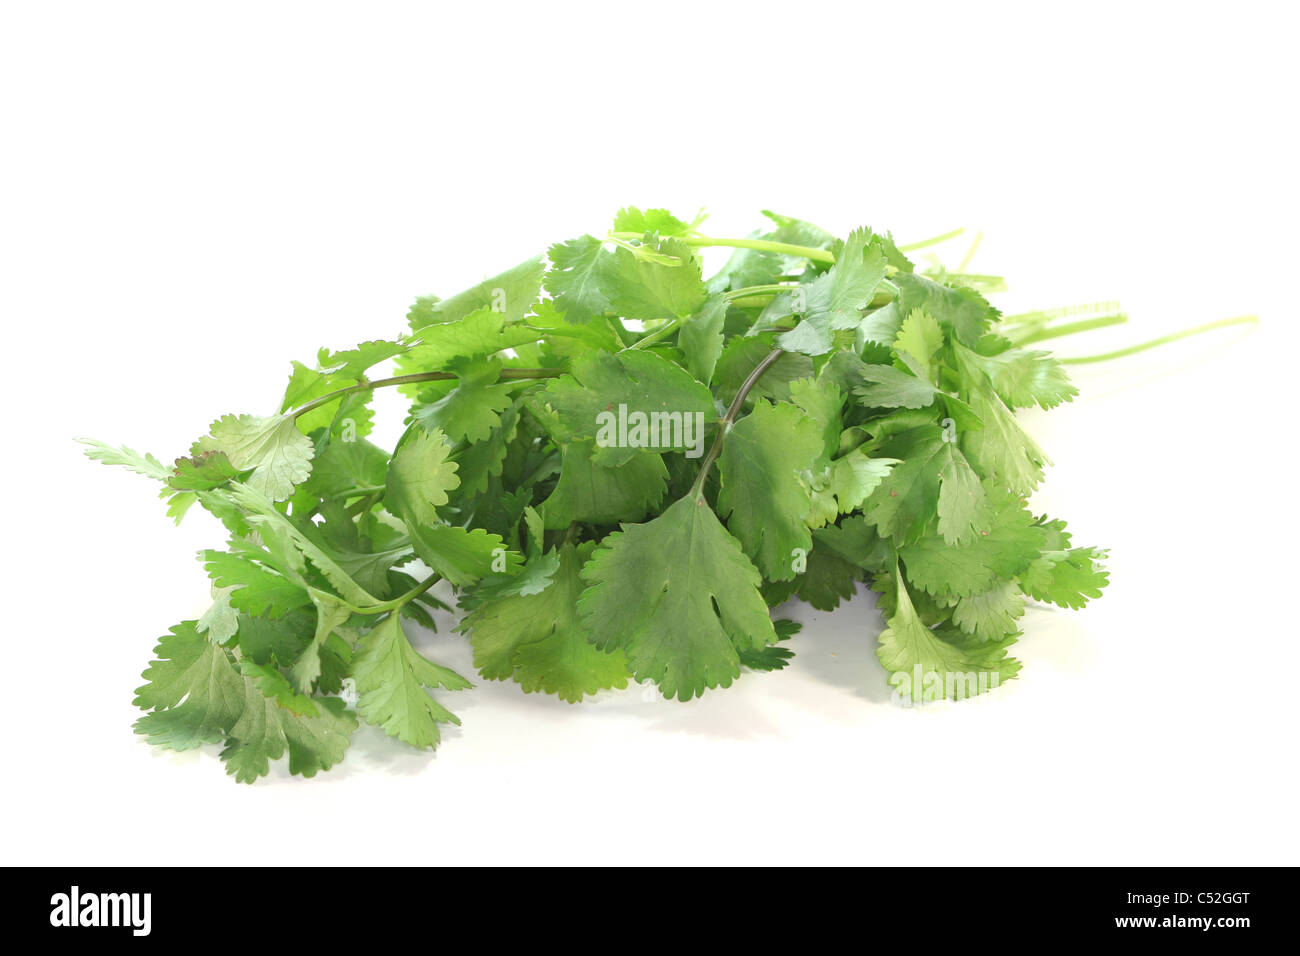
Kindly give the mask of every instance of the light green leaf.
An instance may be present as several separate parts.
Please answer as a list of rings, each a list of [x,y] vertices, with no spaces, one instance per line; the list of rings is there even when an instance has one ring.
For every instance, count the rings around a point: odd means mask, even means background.
[[[415,651],[403,631],[399,615],[391,613],[362,638],[353,666],[353,675],[359,696],[357,709],[363,720],[381,728],[387,733],[421,749],[436,747],[440,740],[439,723],[460,724],[459,719],[427,693],[425,688],[452,690],[466,689],[472,685],[453,671],[429,661]]]
[[[245,481],[247,486],[274,501],[284,500],[292,496],[295,485],[307,480],[310,474],[314,447],[310,439],[300,431],[291,413],[268,417],[227,415],[212,424],[209,435],[200,439],[192,446],[191,453],[196,456],[215,451],[223,453],[237,471],[252,471]]]

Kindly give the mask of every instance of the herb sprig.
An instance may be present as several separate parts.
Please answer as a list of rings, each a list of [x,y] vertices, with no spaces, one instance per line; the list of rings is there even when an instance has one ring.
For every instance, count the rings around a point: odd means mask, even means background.
[[[1102,355],[1061,360],[1031,345],[1125,321],[1113,308],[1001,316],[984,295],[1002,288],[1001,278],[966,272],[978,240],[956,272],[908,258],[956,234],[899,247],[888,234],[861,228],[840,239],[805,221],[768,213],[768,228],[743,239],[714,238],[663,210],[623,209],[606,236],[579,236],[451,298],[420,297],[409,310],[409,333],[296,363],[276,414],[223,416],[175,463],[89,440],[88,456],[154,479],[176,522],[197,504],[227,529],[226,547],[201,555],[213,589],[213,607],[162,637],[134,700],[146,712],[135,728],[156,745],[183,750],[215,742],[231,776],[252,783],[287,753],[289,771],[309,777],[342,761],[359,720],[419,748],[434,748],[468,679],[415,650],[407,628],[433,626],[432,612],[452,610],[432,589],[457,601],[479,675],[572,701],[637,680],[683,701],[790,661],[798,625],[772,614],[793,596],[829,611],[866,581],[887,617],[877,653],[900,699],[919,702],[983,693],[1020,671],[1011,653],[1028,600],[1079,609],[1107,585],[1102,549],[1074,543],[1063,521],[1032,513],[1027,503],[1049,459],[1016,420],[1016,409],[1055,406],[1077,396],[1062,364],[1112,358],[1250,318],[1227,320]],[[392,452],[370,442],[374,390],[393,386],[410,398],[405,432]],[[722,270],[705,279],[698,250],[713,245],[734,250]]]

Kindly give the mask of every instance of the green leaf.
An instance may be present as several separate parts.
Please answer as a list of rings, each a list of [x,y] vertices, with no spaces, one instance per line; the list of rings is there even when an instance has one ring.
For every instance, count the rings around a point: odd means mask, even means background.
[[[917,539],[936,516],[940,519],[945,540],[957,541],[969,536],[973,519],[971,510],[982,502],[984,496],[970,487],[969,466],[954,443],[947,441],[945,432],[936,426],[926,425],[886,437],[874,451],[881,457],[888,457],[898,462],[863,503],[863,510],[882,535],[902,542]]]
[[[832,331],[854,329],[861,323],[863,310],[871,300],[886,272],[886,264],[882,250],[873,240],[869,229],[858,229],[850,234],[837,257],[836,265],[802,289],[807,302],[805,313],[794,329],[780,336],[778,342],[784,350],[819,356],[832,349]]]
[[[436,572],[456,587],[466,586],[492,573],[515,573],[523,560],[519,554],[506,548],[502,538],[481,528],[469,529],[442,524],[408,525],[412,542],[419,557]]]
[[[232,727],[221,757],[228,773],[241,783],[252,783],[269,772],[270,762],[278,759],[288,752],[290,773],[310,777],[341,762],[350,743],[350,737],[357,725],[357,717],[338,698],[315,698],[316,713],[309,715],[295,714],[267,696],[254,680],[246,678],[243,710],[238,720]]]
[[[318,351],[318,364],[320,372],[344,379],[358,380],[373,366],[402,354],[408,350],[410,343],[385,340],[371,340],[360,344],[352,349],[333,352],[323,348]]]
[[[1025,570],[1040,554],[1045,542],[1045,534],[1017,497],[994,486],[986,489],[985,516],[979,520],[988,529],[972,536],[968,543],[960,546],[949,545],[938,533],[929,533],[899,550],[909,581],[935,596],[969,596],[990,588],[998,578],[1010,578]]]
[[[573,521],[594,524],[613,524],[623,521],[639,521],[664,498],[667,488],[668,472],[660,455],[644,452],[633,455],[623,464],[616,467],[605,467],[592,460],[593,447],[587,442],[574,442],[561,446],[562,461],[559,481],[540,507],[547,529],[556,530],[567,528]]]
[[[1036,488],[1042,477],[1044,465],[1050,463],[1046,455],[1019,425],[1013,413],[996,393],[988,379],[976,365],[970,351],[957,346],[956,353],[963,380],[964,396],[985,427],[979,430],[963,432],[960,437],[961,448],[986,478],[998,478],[1017,494],[1028,495]]]
[[[692,227],[674,216],[665,209],[654,208],[643,211],[633,206],[622,208],[617,214],[611,230],[615,232],[653,233],[661,236],[671,236],[678,237],[687,235],[692,231]]]
[[[79,438],[77,441],[88,446],[84,453],[88,457],[106,464],[121,466],[138,474],[161,481],[167,481],[171,476],[171,470],[151,454],[142,454],[126,447],[114,447],[95,439]]]
[[[581,574],[590,586],[578,600],[578,609],[597,646],[606,651],[622,650],[637,681],[654,680],[666,697],[688,700],[710,688],[729,685],[739,674],[739,651],[757,650],[777,640],[760,591],[761,576],[703,500],[688,496],[668,507],[658,518],[644,524],[629,525],[605,538]]]
[[[568,242],[553,245],[547,252],[553,267],[546,274],[545,283],[555,302],[567,321],[574,323],[589,323],[594,317],[606,314],[612,308],[613,288],[616,282],[614,255],[605,248],[603,242],[591,236],[583,236]]]
[[[424,335],[428,326],[454,323],[480,310],[495,311],[506,322],[515,322],[525,316],[538,297],[545,268],[540,256],[526,261],[445,300],[433,296],[419,297],[407,316],[411,328]]]
[[[718,499],[719,512],[728,519],[728,528],[741,542],[745,551],[768,580],[789,580],[795,576],[793,565],[796,558],[805,558],[811,549],[811,533],[804,520],[811,504],[807,487],[799,478],[799,472],[812,467],[824,444],[816,422],[805,416],[797,406],[783,403],[776,406],[760,400],[749,414],[734,424],[727,436],[718,463],[722,481]]]
[[[690,247],[674,239],[665,239],[647,243],[642,248],[677,259],[677,264],[671,265],[637,254],[620,245],[614,252],[615,283],[612,289],[612,308],[618,314],[626,318],[644,321],[668,317],[681,318],[691,315],[704,303],[707,294],[701,275],[699,263]]]
[[[727,299],[721,296],[715,296],[707,301],[681,328],[678,334],[678,343],[683,353],[685,367],[695,379],[706,385],[711,382],[718,359],[723,350],[724,338],[723,330],[728,308]]]
[[[716,414],[711,392],[680,367],[653,353],[638,350],[622,352],[616,356],[601,352],[576,360],[570,374],[552,380],[542,394],[557,415],[556,439],[561,441],[596,440],[600,447],[596,455],[597,461],[610,466],[628,462],[640,448],[652,450],[701,451],[703,438],[696,415],[712,420]],[[646,423],[637,430],[638,419]]]
[[[170,634],[162,637],[154,651],[156,659],[144,671],[145,684],[136,689],[135,706],[151,711],[135,723],[136,732],[147,736],[151,744],[175,750],[185,750],[220,740],[238,718],[243,707],[244,691],[242,678],[232,665],[228,652],[199,634],[193,621],[187,621],[171,629]]]
[[[909,314],[902,324],[892,346],[899,357],[916,376],[928,382],[936,382],[934,356],[944,344],[944,333],[938,322],[926,312],[916,309]]]
[[[242,475],[243,471],[232,465],[224,452],[212,451],[197,456],[176,459],[174,471],[167,480],[170,487],[182,490],[208,490],[223,486]]]
[[[545,588],[530,594],[508,594],[483,603],[464,619],[458,629],[470,635],[475,664],[484,678],[498,680],[515,679],[526,692],[542,691],[573,703],[604,688],[625,688],[629,674],[626,659],[621,651],[603,652],[590,643],[590,633],[578,615],[576,602],[584,587],[579,572],[595,545],[589,542],[581,546],[566,545],[558,553],[558,567]]]
[[[918,409],[930,406],[934,403],[938,391],[927,381],[887,365],[864,365],[858,369],[858,374],[870,384],[856,386],[853,390],[865,405],[873,407]]]
[[[1108,573],[1101,564],[1107,554],[1099,549],[1085,547],[1054,551],[1046,551],[1032,562],[1020,577],[1020,583],[1026,593],[1036,600],[1072,609],[1082,608],[1088,600],[1098,598],[1108,582]]]
[[[838,513],[846,514],[860,508],[890,472],[894,465],[899,463],[896,459],[868,457],[861,449],[854,449],[832,463],[830,490],[836,500]],[[942,501],[942,484],[940,497]]]
[[[960,598],[954,607],[952,621],[965,631],[984,641],[999,640],[1017,633],[1017,621],[1024,614],[1025,604],[1019,588],[1014,581],[1000,581],[989,590]]]
[[[434,325],[421,329],[418,334],[419,341],[397,359],[397,369],[402,374],[448,370],[457,359],[472,359],[493,355],[503,350],[537,341],[543,333],[526,325],[508,324],[506,314],[486,308],[471,313],[463,318],[448,324]]]
[[[449,502],[448,492],[459,487],[458,464],[449,459],[451,448],[444,434],[439,429],[429,430],[417,428],[411,430],[394,455],[387,470],[384,502],[389,511],[411,524],[432,524],[438,520],[437,509]]]
[[[440,399],[429,404],[418,406],[413,410],[413,415],[428,430],[441,430],[453,441],[463,440],[473,443],[487,440],[500,422],[500,413],[514,403],[511,383],[495,384],[500,370],[497,365],[480,364],[470,368],[462,367],[457,386]]]
[[[816,378],[799,379],[790,383],[791,400],[797,405],[818,425],[823,437],[823,447],[818,459],[827,461],[836,454],[843,429],[843,410],[845,399],[844,391],[832,380],[820,376]]]
[[[1026,408],[1036,405],[1044,409],[1050,409],[1075,397],[1079,392],[1069,380],[1064,368],[1050,353],[1037,350],[1010,349],[993,355],[983,355],[968,350],[962,354],[967,362],[988,376],[998,396],[1011,408]]]
[[[222,452],[237,472],[252,471],[244,484],[274,501],[285,500],[293,494],[294,486],[307,480],[310,474],[314,447],[310,439],[300,431],[291,413],[267,417],[227,415],[212,424],[209,435],[196,442],[190,452],[196,457],[211,452]]]
[[[1006,649],[1013,640],[982,641],[953,629],[934,630],[926,626],[918,615],[901,576],[895,573],[896,591],[896,609],[879,638],[878,657],[891,676],[890,684],[902,698],[914,702],[927,702],[938,699],[960,699],[984,692],[1015,676],[1020,667],[1019,662],[1006,656]]]
[[[425,689],[464,690],[472,685],[453,671],[429,661],[415,651],[403,631],[399,615],[391,613],[362,638],[353,666],[353,675],[359,696],[357,708],[362,719],[413,746],[422,749],[436,747],[440,740],[439,723],[460,724],[459,719],[427,693]]]
[[[232,606],[251,615],[278,618],[311,602],[303,587],[276,571],[253,562],[244,555],[208,550],[201,553],[205,568],[214,584],[223,588],[230,588],[229,601]]]
[[[988,329],[991,322],[998,318],[998,313],[978,292],[965,288],[947,286],[913,273],[897,273],[892,278],[900,293],[892,305],[899,317],[906,317],[918,310],[925,312],[951,331],[958,341],[973,349]]]

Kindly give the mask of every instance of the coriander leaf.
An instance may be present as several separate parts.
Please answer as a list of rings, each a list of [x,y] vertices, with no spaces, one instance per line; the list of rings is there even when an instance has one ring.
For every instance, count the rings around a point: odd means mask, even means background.
[[[512,574],[519,568],[522,559],[518,553],[507,549],[501,537],[482,528],[469,529],[442,524],[408,525],[412,542],[419,557],[437,573],[457,587],[466,586],[494,572]]]
[[[823,438],[823,446],[818,460],[829,460],[837,451],[843,427],[843,410],[845,395],[835,382],[820,376],[816,378],[799,379],[790,383],[790,399],[803,410],[820,428]]]
[[[322,652],[328,638],[351,618],[351,609],[330,595],[312,588],[309,594],[316,609],[316,624],[311,642],[292,664],[290,674],[294,686],[300,693],[309,694],[321,675],[322,667]]]
[[[135,705],[150,712],[135,723],[136,732],[147,736],[151,744],[177,750],[185,750],[220,740],[238,718],[243,706],[244,691],[242,678],[232,665],[228,652],[199,634],[193,621],[186,621],[171,629],[170,635],[163,636],[154,651],[156,658],[142,674],[147,683],[136,689]]]
[[[893,466],[899,463],[896,459],[868,457],[861,449],[854,449],[831,463],[831,481],[829,490],[835,496],[838,514],[846,514],[860,508],[875,489],[889,473]],[[940,499],[943,495],[943,486],[941,482]]]
[[[685,367],[695,379],[707,386],[711,381],[724,343],[723,329],[728,309],[726,297],[716,296],[707,301],[681,328],[678,334],[678,344],[683,353]]]
[[[590,633],[578,615],[576,602],[584,587],[579,571],[595,546],[592,541],[580,546],[567,545],[558,551],[558,567],[545,588],[535,593],[502,596],[482,604],[464,619],[458,629],[468,633],[474,650],[474,664],[486,679],[515,679],[527,693],[541,690],[573,703],[604,688],[626,688],[628,675],[626,658],[621,651],[603,652],[590,643]]]
[[[1024,614],[1025,604],[1019,588],[1014,581],[1000,581],[989,590],[960,598],[954,607],[952,621],[967,632],[982,640],[1000,640],[1017,632],[1017,621]]]
[[[692,227],[674,216],[666,210],[654,208],[643,211],[633,206],[622,208],[616,215],[612,229],[615,232],[653,233],[660,236],[677,237],[687,235],[692,231]]]
[[[225,454],[218,451],[211,451],[194,457],[178,458],[175,463],[174,471],[167,480],[170,487],[182,490],[208,490],[222,486],[242,475],[243,471],[233,466]]]
[[[770,334],[756,336],[738,336],[726,344],[715,368],[714,383],[724,403],[730,403],[750,373],[772,351],[774,339]],[[792,400],[792,382],[808,378],[814,374],[813,360],[805,355],[786,352],[767,370],[748,394],[753,401],[762,398],[775,402]]]
[[[970,488],[969,467],[954,443],[945,440],[945,432],[936,426],[926,425],[887,436],[874,450],[874,454],[898,461],[861,506],[881,535],[903,542],[918,538],[936,515],[941,519],[945,539],[958,540],[969,535],[972,521],[971,508],[982,500],[982,495]],[[944,484],[952,485],[945,492]]]
[[[571,523],[612,524],[622,521],[639,521],[664,498],[667,488],[668,472],[660,455],[644,452],[632,455],[626,462],[616,467],[603,466],[592,459],[593,445],[585,442],[574,442],[561,446],[562,461],[559,481],[540,507],[547,530],[566,529]]]
[[[358,344],[355,348],[334,352],[323,348],[318,351],[318,364],[320,372],[343,379],[358,380],[373,366],[402,354],[409,349],[411,343],[385,340],[372,340]]]
[[[872,241],[871,230],[859,229],[850,234],[831,269],[803,288],[806,305],[805,314],[795,328],[779,337],[778,343],[784,350],[813,355],[824,354],[832,349],[832,331],[855,329],[862,320],[862,313],[885,275],[886,265],[881,248]]]
[[[166,482],[171,476],[171,470],[151,454],[142,454],[126,447],[114,447],[95,439],[79,438],[77,441],[88,446],[85,452],[87,457],[109,465],[118,465],[143,476]]]
[[[937,699],[959,699],[981,693],[1015,676],[1020,667],[1019,662],[1006,656],[1006,649],[1013,640],[982,641],[953,629],[934,630],[926,626],[919,617],[901,575],[895,573],[896,593],[895,610],[879,638],[878,657],[891,676],[890,683],[900,695],[915,702],[926,702]]]
[[[487,439],[500,421],[500,413],[514,403],[510,383],[496,384],[500,366],[494,364],[480,363],[472,366],[462,366],[457,386],[436,402],[415,407],[413,414],[428,430],[439,429],[454,441],[464,440],[473,443]]]
[[[728,686],[739,674],[739,651],[758,650],[777,639],[758,587],[762,578],[702,499],[689,497],[678,500],[650,523],[627,525],[606,537],[581,573],[589,585],[578,600],[578,609],[597,646],[605,651],[623,650],[636,679],[656,681],[665,696],[687,700],[713,687]]]
[[[407,315],[410,328],[423,334],[428,326],[454,323],[478,311],[491,310],[501,315],[506,322],[515,322],[524,317],[538,297],[545,268],[541,258],[537,256],[445,300],[441,300],[434,296],[426,296],[418,299]]]
[[[1040,555],[1046,536],[1016,496],[991,486],[986,491],[985,515],[979,520],[987,526],[962,546],[951,546],[937,533],[929,533],[898,550],[910,581],[933,596],[968,596],[987,589],[999,578],[1009,578],[1025,570]]]
[[[451,448],[443,432],[437,429],[427,430],[417,427],[409,431],[406,438],[399,446],[388,467],[385,483],[385,506],[395,515],[411,524],[431,524],[438,520],[437,509],[449,502],[448,492],[459,487],[458,464],[449,459]]]
[[[856,582],[862,578],[861,569],[829,549],[814,548],[807,558],[807,567],[796,583],[796,594],[818,610],[833,611],[842,601],[852,597],[856,589]]]
[[[606,249],[602,241],[588,235],[567,242],[554,245],[547,252],[552,265],[545,278],[546,289],[554,296],[555,305],[569,322],[584,324],[607,313],[612,307],[613,288],[616,282],[614,255]]]
[[[862,364],[857,371],[859,376],[869,384],[857,385],[853,390],[866,406],[890,408],[902,407],[916,409],[927,407],[934,403],[938,391],[928,381],[886,365],[874,365]]]
[[[916,309],[909,314],[902,324],[894,341],[893,346],[899,357],[917,377],[929,382],[936,381],[934,362],[935,353],[944,345],[944,333],[938,322],[926,312]]]
[[[680,367],[655,353],[637,350],[611,355],[601,352],[575,360],[570,374],[551,380],[542,394],[558,417],[557,440],[567,441],[596,439],[600,447],[595,456],[604,465],[627,463],[639,449],[687,451],[687,426],[695,433],[698,414],[710,420],[716,415],[712,393]],[[700,443],[703,435],[691,435]]]
[[[310,439],[300,431],[291,413],[267,417],[227,415],[212,424],[209,435],[197,441],[190,451],[196,457],[211,452],[222,452],[236,471],[252,471],[245,484],[274,501],[285,500],[291,496],[295,485],[307,480],[310,474],[314,447]]]
[[[625,318],[643,321],[669,317],[682,318],[692,314],[703,304],[707,294],[701,275],[699,262],[691,248],[675,239],[664,239],[657,242],[646,243],[643,248],[677,259],[677,264],[671,265],[637,254],[620,245],[614,252],[614,267],[616,280],[612,288],[612,309]]]
[[[306,522],[301,528],[279,512],[269,500],[247,485],[232,482],[230,495],[248,514],[247,520],[256,528],[270,547],[279,544],[281,554],[287,554],[289,549],[312,563],[338,592],[342,599],[358,607],[373,607],[380,602],[353,579],[317,540],[310,530],[316,527]]]
[[[1079,392],[1069,380],[1063,366],[1048,352],[1036,350],[1010,349],[993,355],[984,355],[971,351],[964,352],[963,356],[969,364],[983,371],[989,378],[998,396],[1011,408],[1025,408],[1037,405],[1044,409],[1050,409],[1075,397]]]
[[[390,614],[362,638],[353,665],[353,675],[359,696],[357,711],[366,722],[381,727],[386,733],[421,749],[436,747],[440,740],[437,723],[461,723],[457,717],[431,697],[424,688],[452,690],[466,689],[472,685],[453,671],[429,661],[414,650],[403,631],[399,614]]]
[[[228,773],[241,783],[252,783],[269,772],[270,763],[288,752],[290,773],[310,777],[337,764],[343,759],[357,724],[357,717],[338,698],[315,698],[312,702],[315,713],[298,714],[278,704],[247,674],[250,667],[246,662],[243,710],[232,728],[221,756]],[[284,678],[275,672],[274,677],[283,682]]]
[[[793,557],[805,557],[811,548],[811,535],[805,519],[810,507],[809,489],[799,480],[799,472],[811,467],[823,447],[817,424],[794,405],[785,403],[774,405],[759,400],[750,414],[737,421],[728,432],[718,463],[722,482],[717,501],[720,513],[728,518],[728,528],[740,540],[746,553],[769,580],[786,580],[794,578]]]
[[[986,375],[975,365],[970,351],[957,346],[956,353],[963,381],[964,397],[985,426],[980,430],[962,432],[960,438],[961,448],[984,475],[1002,480],[1012,491],[1022,495],[1029,495],[1042,479],[1043,467],[1048,461],[1046,455],[1019,425],[1013,413],[996,393]]]
[[[418,334],[419,341],[397,359],[397,368],[403,374],[447,370],[456,359],[470,359],[489,356],[506,349],[537,341],[543,335],[540,331],[521,324],[506,324],[507,315],[485,307],[449,324],[434,325],[421,329]]]
[[[893,281],[898,288],[898,296],[892,305],[898,318],[910,317],[914,310],[924,311],[943,326],[949,328],[958,341],[971,348],[975,347],[988,329],[990,323],[998,318],[999,314],[979,293],[969,289],[950,287],[913,273],[898,273],[893,276]]]
[[[1020,583],[1027,594],[1037,600],[1072,609],[1083,608],[1088,600],[1100,597],[1102,589],[1108,584],[1108,573],[1101,563],[1106,555],[1104,550],[1084,547],[1058,551],[1046,551],[1029,565],[1020,576]]]
[[[967,544],[977,532],[977,526],[983,513],[986,499],[985,492],[978,476],[966,458],[948,442],[940,464],[940,487],[937,505],[938,530],[947,545]]]
[[[458,476],[461,482],[457,490],[459,496],[470,496],[479,494],[485,491],[491,478],[500,476],[510,444],[516,439],[519,419],[519,408],[516,404],[502,410],[497,425],[485,439],[468,445],[457,452],[455,463],[458,467]]]
[[[207,636],[209,640],[218,645],[225,645],[237,634],[239,613],[232,606],[229,599],[231,589],[211,585],[210,590],[214,602],[196,623],[196,631]]]
[[[232,606],[251,615],[278,618],[311,602],[307,593],[298,583],[290,580],[277,571],[262,566],[239,554],[209,550],[201,553],[206,571],[217,587],[229,588],[229,601]]]

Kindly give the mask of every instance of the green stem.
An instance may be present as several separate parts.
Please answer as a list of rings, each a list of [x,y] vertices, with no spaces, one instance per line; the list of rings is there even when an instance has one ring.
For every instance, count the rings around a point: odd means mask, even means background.
[[[965,232],[964,226],[940,235],[916,242],[898,246],[899,251],[904,252],[910,252],[930,247],[960,236]]]
[[[757,285],[731,290],[722,294],[730,301],[735,299],[749,296],[774,295],[789,291],[798,287],[799,283],[792,283]]]
[[[1077,321],[1056,327],[1041,329],[1020,337],[1013,337],[1014,344],[1019,347],[1055,338],[1100,328],[1123,324],[1129,320],[1125,314],[1116,314]]]
[[[378,388],[432,381],[455,379],[459,377],[456,373],[439,371],[409,374],[371,381],[365,381],[330,392],[288,413],[295,418],[346,395]],[[505,368],[500,371],[500,378],[509,380],[534,379],[557,377],[565,373],[563,369],[545,369]]]
[[[1246,315],[1210,322],[1111,352],[1089,356],[1058,358],[1064,364],[1081,364],[1104,361],[1123,357],[1189,337],[1218,329],[1241,325],[1252,325],[1258,323],[1258,316]]]
[[[749,393],[764,373],[786,353],[780,349],[774,349],[753,369],[743,383],[724,416],[719,423],[719,430],[703,461],[699,472],[690,492],[691,497],[701,498],[705,481],[712,466],[719,455],[723,444],[730,429],[738,416]]]
[[[633,350],[643,348],[668,336],[677,330],[685,320],[678,318],[649,333],[629,346],[624,347],[621,351]]]

